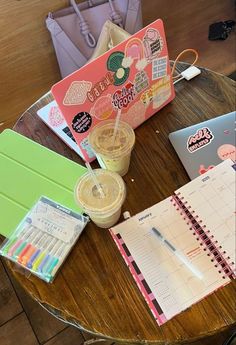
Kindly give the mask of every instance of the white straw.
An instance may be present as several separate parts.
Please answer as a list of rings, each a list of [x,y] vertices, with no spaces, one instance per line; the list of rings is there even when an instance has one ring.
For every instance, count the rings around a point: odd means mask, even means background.
[[[117,133],[118,128],[121,115],[121,109],[118,109],[118,110],[115,123],[114,128],[113,137],[112,146],[114,146],[115,141]]]
[[[103,189],[100,184],[91,166],[87,161],[85,164],[93,180],[93,182],[94,182],[101,197],[103,198],[105,197],[105,193],[104,193]]]

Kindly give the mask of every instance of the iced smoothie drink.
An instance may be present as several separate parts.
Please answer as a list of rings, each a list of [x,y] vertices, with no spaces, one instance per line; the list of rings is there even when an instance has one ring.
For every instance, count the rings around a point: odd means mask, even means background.
[[[108,170],[116,172],[122,176],[124,176],[128,171],[130,162],[131,152],[134,146],[135,140],[135,136],[134,132],[132,128],[128,123],[121,121],[119,122],[117,132],[114,138],[114,132],[115,120],[106,120],[108,121],[103,121],[96,125],[90,133],[88,139],[91,147],[95,153],[98,161],[101,167]]]
[[[104,195],[100,193],[93,179],[89,173],[87,173],[80,178],[76,186],[75,191],[75,199],[79,206],[83,208],[84,212],[89,215],[92,221],[98,226],[102,228],[108,228],[115,224],[118,220],[120,216],[121,212],[121,207],[125,199],[126,195],[126,190],[124,182],[122,178],[116,173],[103,169],[95,169],[94,172],[96,176],[97,180],[103,191]]]

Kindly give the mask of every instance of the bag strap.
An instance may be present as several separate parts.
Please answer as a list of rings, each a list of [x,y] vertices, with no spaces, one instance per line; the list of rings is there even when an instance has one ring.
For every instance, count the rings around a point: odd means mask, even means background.
[[[89,24],[85,21],[79,8],[77,5],[75,0],[70,0],[70,3],[74,10],[78,16],[80,21],[80,26],[82,35],[85,37],[85,40],[89,47],[93,48],[96,44],[96,41],[94,37],[89,28]],[[112,22],[120,26],[121,27],[123,27],[122,18],[120,14],[115,10],[112,0],[108,0],[111,10],[110,15]],[[92,0],[88,0],[88,3],[89,7],[93,7],[93,2]]]
[[[108,0],[111,10],[111,13],[110,14],[112,22],[117,25],[123,28],[122,18],[120,14],[116,11],[114,7],[113,2],[112,0]]]
[[[127,31],[130,33],[134,31],[135,26],[138,16],[139,18],[138,14],[140,10],[141,2],[140,0],[129,0],[127,12],[126,18],[125,29]]]
[[[70,3],[71,5],[74,9],[80,20],[80,23],[81,33],[85,38],[86,42],[88,45],[88,46],[92,48],[96,46],[96,41],[94,37],[90,31],[88,24],[84,19],[75,1],[76,0],[70,0]],[[89,6],[91,3],[91,1],[89,1]]]

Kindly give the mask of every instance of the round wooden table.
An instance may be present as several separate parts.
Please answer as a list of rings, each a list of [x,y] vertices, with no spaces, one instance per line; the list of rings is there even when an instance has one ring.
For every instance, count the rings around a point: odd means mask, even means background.
[[[99,229],[91,221],[83,233],[52,284],[48,284],[33,276],[27,278],[18,272],[9,264],[16,278],[31,296],[56,317],[96,336],[121,342],[157,344],[178,344],[185,341],[190,342],[222,331],[236,325],[236,281],[232,282],[175,317],[159,328],[120,254],[107,229]],[[202,74],[189,82],[183,80],[176,85],[176,97],[172,102],[146,122],[136,129],[136,142],[132,157],[129,173],[124,177],[127,188],[127,198],[123,207],[123,211],[127,210],[133,215],[158,202],[172,194],[175,190],[190,181],[168,138],[168,134],[173,131],[217,116],[235,110],[235,82],[223,76],[202,68]],[[82,160],[59,139],[36,115],[37,110],[53,99],[50,93],[42,98],[27,110],[15,125],[14,130],[55,151],[79,163],[83,164]],[[179,70],[186,68],[185,64],[179,64]]]

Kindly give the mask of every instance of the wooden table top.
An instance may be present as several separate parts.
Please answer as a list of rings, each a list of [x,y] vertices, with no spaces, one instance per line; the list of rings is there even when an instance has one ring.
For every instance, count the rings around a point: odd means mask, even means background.
[[[193,341],[208,335],[214,334],[236,324],[236,281],[232,282],[175,317],[162,326],[158,326],[131,275],[108,231],[96,227],[91,221],[83,233],[52,284],[48,284],[32,275],[28,278],[14,270],[13,266],[9,263],[10,268],[17,279],[29,294],[51,313],[62,320],[100,337],[122,342],[162,344],[178,344],[185,341]],[[127,188],[127,198],[123,206],[123,211],[128,210],[133,215],[171,195],[175,190],[190,181],[188,177],[168,139],[168,134],[173,131],[234,110],[235,102],[234,82],[228,78],[208,70],[202,69],[202,74],[189,82],[182,81],[176,85],[176,98],[157,114],[136,129],[136,142],[131,161],[131,165],[128,173],[124,178]],[[82,164],[82,160],[59,139],[36,115],[37,110],[53,99],[50,93],[39,100],[26,111],[15,125],[14,130],[55,151],[77,162]],[[179,69],[185,68],[183,64],[179,64]]]

